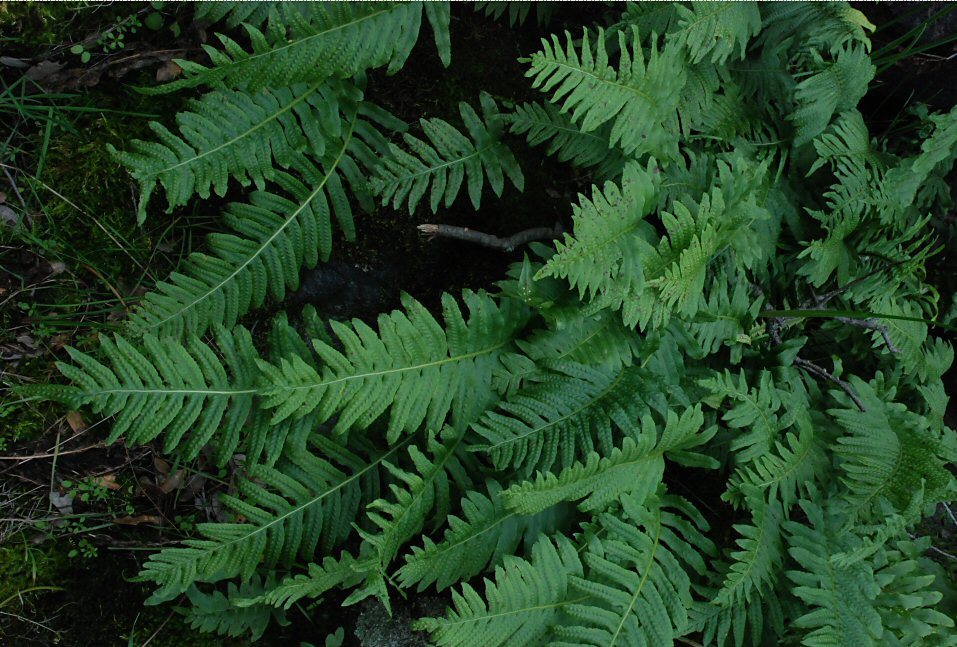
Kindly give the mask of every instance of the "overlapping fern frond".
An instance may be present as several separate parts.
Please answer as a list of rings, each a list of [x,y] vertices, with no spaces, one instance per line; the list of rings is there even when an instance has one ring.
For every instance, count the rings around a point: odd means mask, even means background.
[[[713,466],[711,459],[689,450],[706,442],[714,433],[714,428],[702,432],[703,416],[699,407],[685,410],[680,418],[671,410],[659,439],[655,423],[651,416],[646,414],[641,419],[640,431],[624,438],[620,446],[601,453],[591,452],[585,461],[577,463],[557,473],[550,471],[539,472],[534,480],[516,484],[502,492],[506,508],[528,515],[537,514],[563,501],[579,501],[578,508],[585,512],[597,513],[627,494],[636,502],[641,503],[655,492],[663,477],[666,455],[680,463],[702,466]]]
[[[34,392],[77,408],[88,405],[98,413],[117,416],[107,442],[123,437],[130,443],[146,443],[162,435],[166,452],[178,451],[188,459],[195,458],[207,443],[215,442],[217,464],[224,464],[239,445],[243,428],[252,413],[258,372],[254,362],[258,356],[248,331],[240,327],[230,331],[218,326],[214,333],[220,355],[194,335],[181,343],[148,335],[142,338],[142,351],[118,334],[100,337],[100,351],[109,366],[74,348],[67,348],[73,363],[57,362],[58,369],[75,383],[70,386],[35,387]]]
[[[315,436],[313,440],[317,453],[301,449],[291,449],[276,467],[252,466],[247,477],[238,482],[238,496],[223,496],[224,504],[244,520],[231,523],[206,523],[196,526],[200,537],[184,540],[184,545],[165,549],[149,557],[139,577],[158,586],[151,599],[156,602],[168,600],[185,591],[195,582],[214,582],[235,577],[249,579],[261,563],[270,568],[279,565],[290,566],[297,555],[310,562],[318,548],[327,553],[352,532],[351,524],[364,504],[370,502],[379,489],[378,480],[383,463],[404,445],[400,444],[385,452],[370,452],[366,458],[331,440]]]
[[[221,90],[211,92],[189,103],[189,110],[176,115],[179,134],[175,134],[158,122],[149,122],[158,141],[133,140],[124,152],[108,146],[111,153],[128,168],[141,187],[137,219],[142,222],[146,214],[146,207],[157,183],[165,190],[169,211],[186,203],[193,194],[207,199],[212,192],[224,196],[231,178],[243,186],[254,184],[259,191],[265,189],[265,181],[274,178],[280,168],[287,169],[299,161],[301,151],[319,160],[342,139],[343,123],[356,111],[363,94],[351,84],[336,81],[327,83],[301,84],[287,88],[267,89],[253,94],[243,91]],[[402,123],[392,118],[388,124],[394,128],[404,128]]]
[[[404,588],[416,585],[419,592],[434,583],[439,591],[459,581],[465,581],[486,569],[489,564],[499,565],[506,555],[516,554],[516,550],[523,542],[527,545],[534,543],[534,539],[548,530],[553,530],[557,522],[565,516],[565,510],[558,505],[537,515],[527,516],[506,509],[500,495],[502,488],[496,481],[490,480],[487,484],[487,494],[474,491],[468,492],[461,501],[461,516],[450,515],[447,521],[448,526],[441,541],[437,542],[425,535],[423,547],[414,546],[405,557],[406,562],[397,572],[398,583]]]
[[[514,335],[526,323],[527,311],[509,300],[496,304],[487,294],[467,292],[462,296],[471,314],[467,322],[452,296],[443,295],[444,329],[420,303],[403,296],[405,310],[379,316],[378,333],[357,319],[349,326],[333,321],[330,328],[342,346],[342,352],[316,339],[312,342],[323,366],[318,370],[299,358],[283,359],[277,367],[260,361],[264,376],[263,405],[273,411],[272,424],[318,411],[322,422],[337,414],[333,432],[342,435],[354,428],[365,428],[391,407],[386,438],[391,442],[423,425],[434,430],[440,428],[450,412],[456,426],[470,423],[494,398],[493,380],[502,369],[501,358],[510,352]]]
[[[252,49],[248,51],[230,37],[218,34],[224,50],[203,46],[212,63],[209,67],[190,61],[176,60],[183,70],[183,78],[149,90],[156,94],[202,85],[244,88],[249,91],[320,82],[328,78],[350,78],[371,68],[387,65],[390,72],[395,72],[403,66],[418,38],[424,12],[432,26],[440,55],[447,65],[450,59],[448,28],[450,16],[448,4],[443,2],[370,2],[361,4],[343,3],[307,3],[298,11],[278,12],[271,10],[265,32],[250,24],[244,25]]]
[[[592,538],[583,558],[586,568],[584,577],[572,576],[570,596],[574,602],[564,608],[571,619],[554,628],[556,639],[551,643],[562,647],[581,646],[669,645],[688,630],[688,609],[691,605],[691,575],[705,573],[704,557],[714,553],[714,545],[702,534],[709,526],[690,504],[676,497],[665,495],[642,503],[627,497],[622,499],[623,515],[602,514],[600,524],[606,536]]]
[[[552,103],[529,102],[516,106],[513,112],[506,116],[511,133],[525,136],[530,145],[537,146],[547,143],[546,152],[562,162],[569,162],[576,166],[592,168],[596,180],[610,180],[621,174],[625,163],[625,157],[619,149],[610,146],[610,127],[606,124],[594,132],[585,132]]]
[[[468,138],[442,119],[421,119],[420,124],[429,142],[425,142],[409,134],[404,135],[405,150],[393,144],[390,149],[391,155],[383,159],[372,182],[373,189],[384,205],[391,204],[397,210],[404,202],[411,214],[428,190],[430,208],[434,214],[441,204],[448,209],[458,195],[464,181],[474,209],[480,208],[482,191],[486,179],[496,196],[501,196],[506,176],[520,192],[524,187],[524,177],[514,155],[500,140],[504,129],[503,117],[489,94],[482,92],[480,98],[482,118],[465,102],[459,103],[459,113],[468,132]]]
[[[453,607],[445,618],[423,618],[414,623],[415,628],[427,630],[436,644],[463,647],[477,647],[538,644],[542,642],[563,611],[576,598],[568,599],[569,579],[582,575],[582,564],[574,545],[561,534],[554,540],[543,537],[532,548],[530,561],[511,555],[505,557],[503,564],[495,569],[494,580],[485,579],[484,596],[468,584],[463,584],[461,592],[453,592]]]
[[[362,103],[353,103],[344,114],[330,113],[325,120],[328,136],[322,156],[312,159],[300,153],[290,152],[290,164],[296,171],[272,170],[271,179],[277,188],[250,193],[248,203],[233,203],[227,209],[223,219],[232,232],[208,235],[210,253],[192,253],[180,269],[145,296],[143,305],[131,316],[131,329],[137,333],[150,332],[178,336],[184,333],[200,334],[213,324],[232,326],[248,311],[261,306],[268,295],[280,301],[288,291],[297,289],[301,267],[313,267],[321,260],[328,260],[332,247],[332,224],[334,219],[349,240],[355,237],[355,228],[349,193],[361,198],[378,155],[387,154],[386,141],[379,129],[394,125],[394,118],[375,107]]]
[[[659,52],[655,43],[646,55],[636,28],[618,34],[621,55],[617,70],[610,65],[603,29],[599,29],[596,35],[585,29],[580,47],[576,47],[571,35],[566,33],[564,42],[557,36],[542,41],[543,49],[530,57],[530,70],[525,74],[533,79],[533,86],[551,95],[550,100],[561,107],[584,132],[593,132],[606,123],[611,123],[610,144],[621,147],[626,154],[637,157],[647,153],[663,161],[677,158],[678,119],[677,107],[685,81],[685,69],[681,48],[668,47]],[[592,39],[595,43],[593,55]]]

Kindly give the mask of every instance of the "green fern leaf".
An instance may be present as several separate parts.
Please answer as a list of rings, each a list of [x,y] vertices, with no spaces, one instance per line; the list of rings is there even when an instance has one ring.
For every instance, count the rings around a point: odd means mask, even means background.
[[[309,563],[307,573],[287,577],[277,584],[257,595],[235,601],[235,604],[240,607],[257,606],[262,605],[288,610],[299,601],[307,598],[316,599],[334,587],[350,587],[359,583],[363,576],[356,564],[355,557],[344,551],[338,559],[331,557],[324,558],[321,564]]]
[[[648,387],[648,375],[641,370],[630,368],[616,371],[598,370],[576,365],[565,365],[523,389],[480,418],[471,428],[487,442],[471,449],[489,454],[498,470],[510,466],[529,476],[535,471],[569,467],[577,460],[590,456],[597,449],[609,451],[619,435],[636,438],[641,436],[638,420],[654,406],[658,411],[666,410],[667,404],[656,390]]]
[[[568,32],[564,46],[559,37],[553,35],[551,42],[543,39],[541,51],[532,55],[527,76],[533,78],[533,86],[551,94],[551,102],[561,105],[561,112],[568,113],[584,132],[592,132],[608,122],[612,124],[610,144],[619,146],[626,154],[636,157],[647,153],[665,161],[678,157],[676,144],[679,131],[677,116],[678,103],[685,80],[681,49],[667,46],[660,54],[654,42],[646,58],[637,29],[630,29],[630,39],[623,31],[618,34],[621,57],[617,71],[609,64],[604,32],[600,27],[596,37],[585,31],[578,50]],[[595,39],[594,56],[591,41]]]
[[[565,517],[565,511],[559,505],[539,515],[528,517],[506,510],[499,495],[502,488],[497,482],[491,480],[487,482],[488,495],[473,491],[468,492],[462,500],[462,517],[450,515],[447,521],[448,527],[438,544],[425,535],[423,547],[414,546],[405,557],[406,562],[397,573],[398,582],[404,589],[416,584],[419,593],[434,583],[440,591],[457,582],[471,579],[491,565],[499,565],[505,556],[515,554],[520,543],[530,546],[538,536],[554,529],[558,522]]]
[[[474,411],[480,411],[494,399],[493,377],[500,369],[500,360],[511,348],[513,336],[526,322],[527,312],[509,300],[497,305],[488,295],[466,291],[463,298],[471,313],[467,324],[452,296],[443,295],[444,330],[422,305],[405,295],[402,300],[406,310],[380,316],[378,334],[358,319],[350,326],[333,321],[330,326],[343,347],[344,353],[315,339],[313,345],[324,364],[320,372],[298,358],[281,361],[278,367],[260,361],[265,383],[261,390],[264,407],[273,410],[272,424],[318,410],[321,422],[338,413],[333,433],[343,434],[352,428],[366,428],[391,406],[387,437],[393,443],[401,434],[416,431],[423,423],[432,430],[441,427],[450,410],[457,425],[470,423]]]
[[[655,492],[664,475],[664,457],[669,452],[682,452],[683,462],[689,462],[689,449],[707,441],[714,433],[714,428],[699,434],[704,418],[699,407],[685,410],[680,418],[671,410],[659,442],[656,426],[650,415],[644,415],[641,420],[641,430],[634,435],[625,437],[620,448],[616,447],[602,457],[597,453],[589,454],[586,461],[564,469],[558,474],[551,472],[540,472],[535,479],[514,485],[502,493],[506,508],[526,515],[536,514],[560,502],[581,500],[578,506],[582,511],[597,513],[627,493],[639,504]],[[703,463],[710,466],[706,458]]]
[[[195,458],[206,444],[215,438],[217,465],[224,465],[239,445],[242,429],[252,412],[257,370],[254,363],[257,355],[248,331],[240,327],[231,332],[219,327],[215,329],[215,338],[223,359],[195,336],[182,343],[147,335],[142,338],[145,354],[119,335],[100,337],[100,348],[110,367],[71,347],[66,349],[75,364],[56,362],[60,372],[74,382],[75,386],[37,387],[31,391],[74,407],[90,406],[96,413],[117,416],[106,442],[110,444],[123,435],[130,444],[146,443],[163,435],[165,452],[179,451],[186,461]],[[32,389],[24,387],[23,392],[29,394]]]
[[[567,598],[569,578],[582,575],[582,566],[575,548],[568,539],[559,534],[554,541],[543,537],[532,548],[530,562],[511,555],[505,557],[503,565],[495,568],[494,581],[486,579],[484,597],[468,584],[463,584],[461,593],[453,592],[453,608],[445,618],[422,618],[413,624],[414,628],[428,631],[436,645],[453,645],[457,647],[480,647],[541,644],[550,628],[557,620],[563,608],[575,600]]]
[[[275,170],[272,178],[283,192],[255,191],[249,197],[249,204],[233,203],[225,212],[225,223],[233,232],[212,234],[208,238],[211,254],[195,253],[190,255],[179,272],[174,272],[168,281],[159,283],[156,290],[147,294],[142,305],[131,318],[131,330],[141,333],[149,331],[179,336],[186,332],[200,334],[213,324],[234,325],[243,314],[263,304],[267,295],[281,301],[288,291],[298,287],[301,266],[313,267],[321,260],[329,260],[332,244],[332,219],[336,220],[348,240],[355,236],[352,212],[346,189],[348,183],[361,197],[366,180],[361,168],[371,169],[376,150],[384,150],[385,141],[375,123],[390,123],[392,117],[361,104],[342,121],[336,139],[328,142],[324,156],[315,163],[297,152],[292,158],[297,175]]]
[[[183,70],[183,79],[150,89],[146,93],[165,93],[200,85],[222,85],[254,91],[267,87],[277,88],[322,81],[330,77],[349,78],[375,67],[387,65],[390,73],[398,71],[404,64],[418,38],[425,3],[370,2],[358,4],[326,3],[308,3],[302,12],[272,13],[265,33],[250,24],[244,25],[251,44],[251,52],[244,50],[234,39],[218,34],[225,51],[203,46],[212,63],[210,67],[186,60],[176,60]],[[436,33],[440,54],[445,62],[449,61],[447,8],[432,8],[425,11]]]
[[[555,156],[560,162],[570,162],[573,166],[594,168],[593,172],[597,180],[608,180],[616,178],[622,173],[626,158],[619,149],[609,146],[611,128],[607,124],[592,132],[584,132],[567,116],[551,103],[530,102],[516,106],[513,112],[506,116],[511,133],[525,136],[530,145],[537,146],[547,143],[546,154]]]
[[[697,64],[706,59],[712,63],[724,65],[733,54],[738,60],[744,58],[745,50],[749,40],[761,30],[761,16],[756,2],[736,2],[732,3],[702,2],[689,6],[675,5],[678,17],[677,29],[668,36],[687,49],[691,64]]]
[[[557,641],[549,643],[561,647],[581,646],[612,647],[619,645],[668,645],[686,632],[691,597],[689,572],[704,573],[706,568],[702,554],[711,555],[715,547],[701,533],[708,525],[686,501],[667,496],[662,499],[653,498],[644,505],[628,497],[623,499],[624,518],[604,513],[599,521],[608,538],[592,540],[583,560],[587,567],[585,577],[571,576],[572,595],[585,599],[564,608],[572,620],[554,628]]]
[[[237,603],[259,594],[275,585],[271,578],[262,581],[258,576],[248,582],[244,582],[238,586],[230,581],[225,594],[216,590],[206,594],[193,585],[186,593],[187,598],[192,606],[186,611],[184,621],[193,629],[233,637],[238,637],[248,633],[251,640],[255,642],[264,634],[271,621],[275,620],[280,625],[289,625],[282,612],[263,604],[244,604],[240,607]]]
[[[296,556],[310,561],[319,545],[327,551],[351,532],[350,524],[358,513],[360,504],[376,489],[363,481],[373,478],[384,462],[405,444],[401,443],[366,462],[351,452],[327,439],[314,436],[312,440],[326,456],[335,458],[342,468],[308,451],[290,451],[285,458],[287,462],[276,467],[254,466],[249,470],[249,478],[239,481],[239,497],[223,495],[225,505],[247,520],[241,523],[207,523],[198,525],[197,529],[202,538],[185,540],[182,547],[167,548],[150,556],[139,576],[140,581],[151,581],[159,586],[150,599],[154,603],[171,599],[196,582],[213,582],[238,576],[245,580],[264,562],[267,567],[291,563]]]
[[[420,123],[429,143],[407,134],[403,136],[405,144],[411,153],[391,144],[391,156],[383,159],[372,182],[373,189],[385,206],[391,202],[393,209],[398,209],[405,201],[410,214],[431,186],[429,205],[434,214],[442,203],[448,209],[456,198],[464,180],[474,209],[480,208],[482,190],[486,176],[495,196],[501,196],[506,176],[520,192],[524,187],[524,177],[513,154],[500,140],[503,130],[502,118],[491,96],[484,92],[480,96],[482,111],[481,120],[468,104],[461,102],[459,106],[460,115],[468,131],[468,138],[442,119],[421,119]]]

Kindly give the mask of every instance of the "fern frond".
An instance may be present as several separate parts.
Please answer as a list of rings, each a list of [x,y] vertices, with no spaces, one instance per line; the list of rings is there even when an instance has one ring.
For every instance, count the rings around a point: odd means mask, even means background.
[[[572,620],[554,628],[557,639],[549,644],[559,647],[583,646],[668,645],[686,632],[691,597],[689,572],[705,573],[704,555],[713,554],[714,546],[700,531],[707,529],[707,524],[691,505],[675,497],[666,496],[660,499],[654,497],[643,505],[627,496],[622,500],[624,518],[610,514],[602,514],[599,525],[607,531],[607,538],[592,539],[583,559],[587,567],[585,577],[571,576],[571,595],[585,599],[564,608]]]
[[[527,76],[533,78],[532,86],[551,94],[551,102],[561,105],[561,112],[568,113],[584,132],[592,132],[604,124],[611,123],[610,143],[621,147],[626,154],[636,157],[647,153],[665,161],[676,158],[678,133],[677,106],[685,80],[681,48],[667,47],[659,53],[655,42],[646,57],[637,29],[632,27],[629,34],[619,32],[618,37],[621,56],[617,70],[609,65],[604,32],[601,28],[594,37],[586,30],[577,50],[570,34],[566,33],[565,44],[554,34],[551,41],[542,40],[543,50],[532,55]],[[594,56],[591,41],[595,39]]]
[[[521,0],[511,0],[506,2],[495,0],[491,1],[477,0],[474,4],[475,11],[481,12],[486,16],[499,21],[507,12],[509,28],[518,25],[524,25],[532,11],[533,6],[535,10],[535,21],[537,25],[547,25],[558,4],[558,2]]]
[[[780,430],[790,425],[793,419],[789,409],[785,404],[788,400],[788,392],[777,387],[769,371],[761,371],[758,387],[749,387],[744,370],[739,373],[736,381],[730,371],[726,370],[723,374],[716,374],[699,382],[719,403],[728,397],[734,404],[722,416],[722,420],[730,429],[747,429],[747,431],[732,440],[730,447],[735,453],[736,460],[743,464],[768,454],[775,445]],[[801,408],[799,403],[794,409]]]
[[[272,578],[267,578],[264,583],[259,577],[254,577],[251,581],[241,583],[238,587],[230,581],[225,592],[215,591],[205,593],[194,586],[185,592],[191,605],[186,611],[184,621],[193,629],[208,633],[215,633],[226,636],[237,637],[248,633],[251,640],[255,642],[264,634],[271,621],[275,620],[280,626],[289,624],[283,612],[262,604],[237,604],[272,588],[275,584]]]
[[[393,462],[385,461],[384,466],[396,480],[390,485],[391,499],[378,499],[370,503],[366,514],[375,527],[375,532],[360,531],[360,535],[367,541],[376,555],[379,570],[383,572],[395,558],[403,544],[422,530],[430,517],[443,519],[449,516],[451,496],[454,489],[465,490],[471,485],[471,480],[456,454],[464,435],[447,428],[439,438],[430,436],[427,443],[428,456],[413,445],[409,446],[408,453],[412,470],[403,469]]]
[[[334,587],[348,588],[359,583],[363,576],[356,564],[356,560],[350,553],[343,551],[338,559],[330,556],[325,557],[321,563],[309,563],[307,573],[286,577],[282,581],[259,594],[235,601],[237,606],[243,607],[264,605],[288,610],[301,599],[316,599]]]
[[[809,521],[809,526],[790,521],[783,524],[790,537],[789,553],[802,569],[788,571],[788,576],[796,586],[793,591],[810,609],[792,623],[795,627],[810,630],[803,638],[803,645],[835,645],[922,644],[925,638],[952,634],[953,620],[934,609],[942,594],[928,588],[934,576],[921,573],[916,559],[922,548],[929,546],[929,538],[916,544],[904,541],[897,543],[897,550],[881,548],[870,559],[838,565],[832,557],[837,553],[848,552],[861,544],[860,538],[842,529],[845,515],[839,511],[822,509],[819,504],[801,500],[800,504]]]
[[[880,498],[886,498],[898,511],[906,508],[914,492],[923,487],[928,498],[937,501],[954,483],[954,476],[946,469],[941,441],[928,431],[923,417],[908,411],[905,405],[886,401],[879,396],[872,385],[852,376],[849,381],[864,404],[865,412],[855,408],[829,409],[828,413],[849,433],[836,439],[833,451],[841,460],[842,480],[848,490],[845,496],[855,516],[867,515]]]
[[[514,155],[500,140],[504,129],[503,119],[490,95],[482,91],[480,98],[482,118],[466,103],[460,101],[459,112],[468,132],[468,138],[442,119],[420,119],[420,124],[429,142],[404,134],[404,142],[410,153],[393,144],[390,148],[391,155],[383,159],[372,181],[373,189],[384,205],[391,203],[393,209],[398,209],[405,202],[410,214],[431,186],[429,205],[434,214],[442,203],[447,208],[451,206],[465,181],[473,208],[480,209],[482,189],[486,179],[496,196],[501,196],[506,176],[520,192],[524,187],[524,178]]]
[[[637,292],[644,288],[642,257],[652,249],[647,239],[653,239],[653,228],[643,219],[656,207],[658,179],[657,166],[652,163],[645,169],[634,162],[624,168],[620,187],[608,181],[601,190],[595,187],[590,200],[584,196],[579,196],[580,205],[573,205],[574,235],[565,234],[565,241],[556,243],[556,254],[535,277],[565,277],[581,297],[593,298],[600,293],[610,291],[611,287]]]
[[[796,416],[797,435],[792,431],[786,431],[783,440],[774,440],[774,449],[760,455],[748,463],[739,467],[729,479],[728,490],[723,498],[737,504],[744,503],[744,492],[752,488],[765,493],[761,495],[781,502],[785,510],[789,510],[799,497],[807,494],[809,485],[813,484],[818,475],[826,473],[828,466],[828,459],[821,441],[814,432],[810,418],[805,413]]]
[[[182,343],[149,335],[142,337],[144,353],[119,335],[100,337],[100,348],[107,365],[69,346],[67,351],[74,363],[56,362],[59,371],[73,382],[74,386],[36,387],[31,391],[76,408],[89,405],[95,412],[116,417],[106,443],[112,443],[123,435],[130,444],[146,443],[163,435],[165,452],[179,451],[186,461],[195,458],[203,447],[215,438],[217,465],[224,465],[239,445],[243,428],[251,414],[258,370],[255,366],[256,351],[248,331],[239,327],[230,332],[218,326],[214,336],[223,359],[197,337],[189,337]]]
[[[328,141],[324,155],[315,162],[300,153],[291,154],[296,174],[274,170],[272,178],[281,191],[255,191],[249,197],[249,202],[231,204],[224,215],[225,223],[233,232],[212,234],[207,238],[211,254],[192,253],[180,269],[145,296],[144,301],[131,318],[131,329],[136,332],[154,332],[178,336],[186,332],[200,334],[213,324],[234,325],[246,312],[263,304],[268,295],[281,301],[287,292],[298,287],[301,267],[315,267],[319,260],[328,260],[332,246],[332,222],[334,217],[348,240],[354,239],[355,229],[346,185],[361,197],[366,181],[364,170],[374,167],[377,152],[384,152],[385,140],[377,127],[391,123],[392,117],[364,104],[360,104],[336,126],[336,138]]]
[[[764,592],[774,596],[773,585],[777,571],[784,559],[784,553],[781,532],[781,524],[784,518],[782,507],[777,501],[764,499],[758,492],[751,490],[752,495],[747,498],[752,515],[751,524],[734,524],[734,529],[739,535],[735,542],[740,550],[731,553],[732,560],[722,586],[711,602],[724,607],[746,606],[757,603]]]
[[[224,505],[244,518],[243,522],[198,524],[197,529],[202,538],[185,540],[182,547],[167,548],[150,556],[139,576],[140,581],[150,581],[159,586],[150,600],[156,602],[172,599],[196,582],[213,582],[238,576],[247,580],[263,562],[268,568],[280,564],[290,565],[296,556],[310,561],[319,545],[326,551],[349,534],[361,504],[377,489],[364,482],[376,475],[384,462],[405,444],[401,443],[368,461],[327,439],[313,436],[313,441],[329,460],[304,450],[289,450],[278,467],[252,466],[248,478],[238,481],[239,497],[223,495]]]
[[[582,575],[582,565],[575,547],[561,534],[553,540],[543,537],[532,548],[530,562],[512,555],[506,556],[502,566],[496,567],[494,581],[486,579],[484,597],[468,584],[463,584],[461,592],[453,591],[453,607],[444,618],[422,618],[413,624],[414,628],[428,631],[436,645],[453,645],[457,647],[489,647],[538,644],[542,642],[564,609],[576,600],[568,597],[568,584],[570,578]]]
[[[419,593],[433,583],[440,591],[457,582],[471,579],[491,565],[499,565],[505,556],[515,554],[520,543],[524,541],[526,546],[533,544],[535,538],[553,529],[557,522],[565,516],[562,508],[558,506],[540,514],[528,517],[506,509],[500,495],[502,488],[496,481],[488,480],[486,494],[474,491],[469,491],[461,501],[462,516],[449,515],[447,522],[448,526],[441,541],[437,543],[425,535],[423,547],[414,546],[405,557],[406,563],[396,572],[399,583],[404,589],[416,585]]]
[[[800,2],[761,3],[763,28],[758,40],[766,49],[783,50],[802,48],[812,48],[835,55],[846,46],[858,44],[864,47],[865,51],[871,51],[867,31],[873,32],[875,28],[861,11],[844,2],[818,2],[805,4]]]
[[[800,145],[809,142],[826,129],[833,115],[854,108],[865,93],[868,85],[876,70],[863,46],[852,46],[840,49],[832,62],[826,63],[818,56],[817,71],[798,83],[795,92],[796,110],[787,118],[794,123],[795,130],[794,145]]]
[[[577,507],[585,512],[597,513],[626,494],[639,504],[655,492],[664,475],[664,459],[667,452],[682,451],[684,462],[688,462],[689,449],[705,442],[714,434],[714,428],[700,433],[703,422],[703,415],[699,407],[687,409],[680,417],[670,410],[660,441],[654,420],[647,414],[642,417],[640,432],[624,438],[620,448],[616,447],[602,455],[590,453],[584,463],[578,463],[557,473],[547,471],[539,473],[534,480],[513,485],[502,493],[506,507],[525,515],[536,514],[560,502],[581,500]],[[710,463],[703,457],[697,456],[705,465]]]
[[[457,426],[471,422],[473,411],[479,412],[493,400],[493,377],[501,368],[500,359],[509,352],[514,335],[526,322],[528,312],[510,300],[497,304],[484,293],[464,292],[463,299],[471,312],[467,323],[452,296],[443,295],[444,330],[423,306],[406,295],[402,299],[405,310],[379,316],[378,333],[357,319],[350,326],[333,321],[330,326],[343,348],[342,352],[316,339],[313,344],[324,365],[318,371],[300,359],[282,360],[278,367],[260,361],[266,385],[262,387],[263,405],[273,411],[272,424],[318,410],[320,422],[338,414],[333,432],[342,435],[352,428],[365,428],[391,407],[387,437],[393,443],[402,433],[416,431],[423,423],[430,429],[440,429],[450,411]]]
[[[608,180],[616,178],[621,174],[625,164],[625,157],[621,150],[609,145],[611,129],[607,124],[592,132],[585,132],[555,106],[550,103],[529,102],[516,106],[513,112],[506,116],[511,133],[525,136],[531,147],[546,144],[546,154],[555,156],[560,162],[568,162],[575,166],[592,168],[597,180]]]
[[[650,411],[648,399],[660,410],[667,407],[657,391],[648,387],[646,374],[639,369],[601,370],[570,364],[542,377],[540,381],[523,388],[473,424],[472,429],[487,442],[472,449],[488,453],[498,470],[510,465],[527,476],[538,470],[544,471],[569,467],[578,460],[593,455],[594,450],[610,451],[619,435],[636,438],[641,434],[639,418]]]
[[[732,3],[702,2],[689,6],[675,5],[678,18],[677,29],[668,36],[686,49],[691,63],[696,64],[706,59],[712,63],[723,65],[733,54],[736,59],[744,58],[745,50],[750,39],[761,30],[761,16],[756,2],[736,2]]]
[[[210,68],[192,61],[176,60],[183,70],[183,78],[149,90],[148,93],[165,93],[200,85],[221,85],[255,91],[265,87],[280,88],[302,83],[316,83],[331,77],[349,78],[371,68],[387,65],[390,73],[398,71],[404,64],[418,38],[424,10],[438,36],[436,40],[443,63],[448,64],[450,53],[448,46],[448,7],[429,7],[443,3],[401,2],[371,2],[358,4],[342,3],[308,3],[301,12],[271,13],[266,32],[248,24],[244,25],[251,44],[251,51],[246,51],[234,40],[222,34],[217,35],[225,50],[220,51],[210,46],[203,46],[211,61]]]

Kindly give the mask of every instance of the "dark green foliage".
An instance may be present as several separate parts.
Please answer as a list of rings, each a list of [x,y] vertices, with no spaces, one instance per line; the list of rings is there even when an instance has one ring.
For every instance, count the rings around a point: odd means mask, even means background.
[[[957,156],[957,115],[913,111],[917,140],[875,138],[857,107],[874,73],[865,18],[845,3],[632,4],[604,25],[550,37],[524,63],[547,102],[520,104],[502,114],[489,94],[480,95],[481,114],[462,103],[463,132],[434,117],[420,119],[424,140],[405,133],[401,147],[385,139],[399,125],[346,80],[376,66],[401,67],[427,15],[443,55],[448,53],[447,4],[214,5],[200,11],[226,27],[245,22],[252,54],[224,36],[225,52],[211,51],[212,67],[186,64],[184,78],[163,88],[215,86],[178,119],[179,135],[156,126],[161,143],[137,143],[120,156],[143,186],[144,204],[159,181],[173,206],[238,184],[256,189],[226,210],[228,233],[209,236],[209,254],[198,253],[143,301],[124,336],[101,339],[101,361],[73,349],[61,369],[73,386],[37,386],[32,393],[116,417],[111,438],[142,443],[162,436],[167,450],[189,459],[209,443],[219,464],[244,457],[222,499],[230,521],[200,524],[197,535],[148,557],[140,578],[158,585],[153,602],[188,595],[195,626],[227,633],[261,633],[267,619],[336,591],[345,606],[373,596],[389,609],[398,592],[452,589],[448,612],[416,622],[439,645],[891,645],[956,644],[953,620],[934,608],[948,584],[931,575],[914,525],[939,502],[957,498],[957,434],[944,423],[952,348],[929,324],[947,304],[927,270],[943,235],[953,235],[953,224],[933,220],[952,206],[948,177]],[[239,318],[298,285],[299,271],[329,257],[333,215],[347,236],[352,232],[352,201],[415,208],[427,196],[432,213],[451,205],[465,184],[477,209],[486,183],[501,196],[506,177],[521,191],[524,179],[505,141],[513,134],[573,165],[592,185],[570,205],[571,229],[551,247],[537,243],[492,291],[442,297],[440,318],[410,297],[375,322],[322,322],[307,309],[304,338],[285,313],[278,316],[260,353]],[[529,4],[481,7],[520,24]]]

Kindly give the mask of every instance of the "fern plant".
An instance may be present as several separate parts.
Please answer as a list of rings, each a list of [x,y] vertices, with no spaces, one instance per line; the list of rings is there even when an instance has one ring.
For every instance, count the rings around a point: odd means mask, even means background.
[[[954,298],[937,290],[927,261],[942,252],[928,223],[951,204],[947,178],[957,157],[957,114],[913,113],[922,141],[874,138],[858,106],[874,73],[868,35],[874,26],[846,3],[628,4],[600,23],[553,35],[523,62],[541,103],[480,94],[479,111],[460,103],[463,131],[433,116],[418,120],[424,138],[410,134],[382,106],[362,75],[376,66],[396,73],[411,53],[425,14],[447,63],[449,8],[445,3],[202,5],[200,14],[228,30],[242,24],[251,46],[222,35],[223,51],[207,48],[211,65],[183,62],[184,78],[155,90],[212,87],[153,142],[134,142],[117,157],[141,184],[141,215],[159,182],[173,208],[195,198],[256,187],[224,211],[227,228],[143,300],[124,331],[58,366],[72,384],[29,387],[24,392],[115,417],[110,439],[142,444],[162,437],[164,449],[187,461],[209,446],[218,465],[241,463],[221,499],[229,520],[201,524],[191,538],[148,557],[139,579],[157,586],[151,601],[188,600],[194,627],[259,636],[291,609],[334,594],[347,607],[371,597],[391,610],[409,589],[446,595],[448,611],[414,622],[438,645],[957,644],[952,617],[942,607],[954,584],[934,576],[916,525],[940,502],[957,499],[957,435],[945,422],[953,348],[940,333]],[[534,244],[491,290],[442,296],[440,317],[409,296],[375,323],[322,321],[308,308],[299,322],[281,313],[263,340],[249,332],[247,314],[299,285],[299,270],[330,258],[332,217],[350,234],[354,203],[447,209],[465,187],[476,210],[503,193],[505,178],[522,191],[522,140],[575,167],[585,186],[568,211],[568,232],[552,244]],[[483,5],[485,12],[521,23],[529,7]]]

